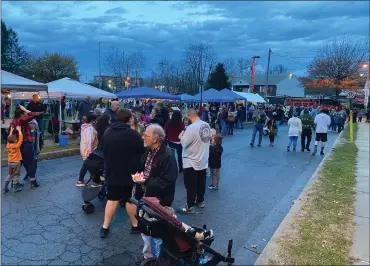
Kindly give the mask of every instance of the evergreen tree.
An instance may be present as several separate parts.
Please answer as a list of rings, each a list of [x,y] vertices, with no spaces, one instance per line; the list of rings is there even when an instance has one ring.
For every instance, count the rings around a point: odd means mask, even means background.
[[[27,63],[28,55],[21,45],[20,47],[17,33],[12,29],[6,27],[5,23],[1,20],[1,69],[10,72],[21,75],[23,74],[24,68]]]
[[[226,88],[230,89],[231,85],[229,81],[229,79],[228,75],[227,75],[223,64],[222,63],[218,63],[216,66],[215,70],[210,74],[207,82],[209,88],[213,88],[217,90],[221,90],[225,88]]]

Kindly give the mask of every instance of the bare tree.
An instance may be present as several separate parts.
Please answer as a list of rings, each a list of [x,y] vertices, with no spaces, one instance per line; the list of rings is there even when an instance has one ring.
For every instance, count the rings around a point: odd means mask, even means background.
[[[343,37],[332,42],[327,43],[322,47],[317,55],[308,66],[309,79],[313,82],[309,85],[317,87],[331,87],[336,89],[336,96],[338,97],[341,89],[346,88],[351,84],[357,84],[354,80],[358,79],[358,74],[361,63],[368,54],[368,42],[352,40],[346,37]],[[357,86],[353,86],[352,89],[358,89]]]
[[[192,44],[188,48],[185,53],[185,63],[187,67],[188,67],[192,74],[192,78],[196,89],[200,92],[200,88],[204,85],[205,81],[206,75],[208,75],[213,68],[214,63],[215,59],[215,53],[213,52],[213,48],[209,45],[204,44],[200,44],[196,45]]]
[[[251,59],[245,57],[241,57],[237,59],[237,72],[239,76],[245,76],[250,75],[251,71],[252,62]]]
[[[145,70],[146,64],[146,58],[144,54],[140,51],[136,51],[128,57],[128,63],[131,63],[132,71],[132,76],[134,79],[134,86],[138,86],[140,85],[139,80],[139,78],[141,78]]]
[[[277,64],[279,65],[275,65],[270,71],[270,74],[278,74],[287,73],[288,71],[288,69],[282,64]]]
[[[223,62],[224,68],[227,74],[231,77],[236,75],[237,73],[237,65],[235,60],[236,59],[232,57],[228,57],[223,60]]]

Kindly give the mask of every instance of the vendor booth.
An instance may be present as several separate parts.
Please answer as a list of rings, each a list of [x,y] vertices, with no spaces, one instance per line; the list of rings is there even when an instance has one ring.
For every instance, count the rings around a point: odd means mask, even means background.
[[[181,98],[181,102],[187,102],[189,103],[193,102],[197,102],[201,101],[197,99],[193,96],[185,93],[178,96],[182,97]]]
[[[234,91],[234,92],[240,96],[242,96],[247,102],[258,103],[265,103],[265,100],[260,95],[251,93],[240,92]]]
[[[208,89],[203,92],[201,98],[201,93],[196,94],[196,95],[193,97],[199,101],[206,102],[235,102],[236,100],[235,98],[222,94],[221,92],[214,89]]]

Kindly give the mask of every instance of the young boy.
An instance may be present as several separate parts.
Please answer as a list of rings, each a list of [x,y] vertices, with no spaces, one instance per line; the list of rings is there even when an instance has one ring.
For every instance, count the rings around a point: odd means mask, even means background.
[[[11,127],[9,135],[7,139],[8,159],[8,177],[5,182],[4,191],[6,193],[10,191],[8,187],[10,182],[12,181],[12,188],[13,192],[18,192],[22,191],[22,187],[19,183],[19,179],[21,170],[21,163],[22,157],[20,147],[23,141],[23,137],[21,127],[17,125],[16,130],[18,133],[18,140],[16,134],[13,134],[14,129],[15,128]]]
[[[207,188],[217,190],[218,188],[220,176],[221,161],[221,157],[223,152],[222,141],[222,137],[220,134],[216,134],[214,137],[210,147],[209,158],[209,166],[211,174],[212,184]]]

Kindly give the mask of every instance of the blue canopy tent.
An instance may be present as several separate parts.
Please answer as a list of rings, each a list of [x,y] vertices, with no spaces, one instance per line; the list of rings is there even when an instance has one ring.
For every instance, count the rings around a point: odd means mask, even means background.
[[[205,90],[203,93],[202,101],[205,102],[234,102],[236,101],[235,98],[231,98],[233,97],[223,95],[221,92],[214,89],[207,89],[209,90]],[[196,98],[199,102],[201,99],[201,93],[199,93],[194,96],[194,98]]]
[[[132,89],[121,91],[117,93],[116,94],[117,98],[123,99],[127,99],[134,98],[132,99],[144,98],[161,99],[176,100],[180,101],[181,100],[180,96],[176,95],[174,95],[164,92],[145,86],[141,87],[133,88]]]
[[[195,97],[185,93],[178,96],[182,97],[181,98],[181,101],[184,102],[196,102],[201,101],[195,98]]]
[[[245,98],[226,88],[222,90],[221,89],[220,93],[225,96],[228,97],[234,98],[236,100],[234,101],[245,100]]]

